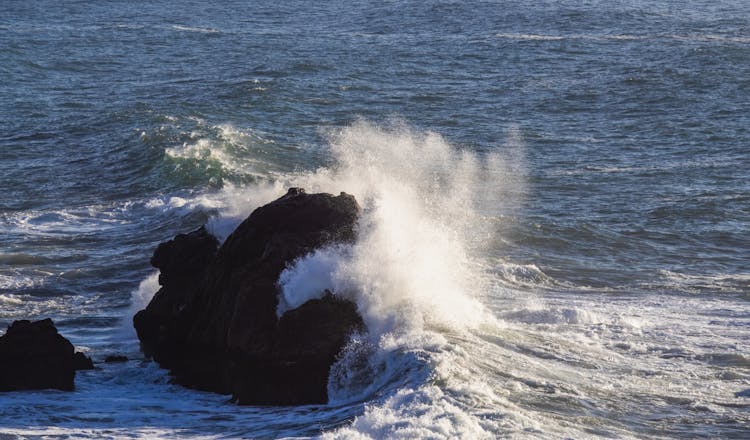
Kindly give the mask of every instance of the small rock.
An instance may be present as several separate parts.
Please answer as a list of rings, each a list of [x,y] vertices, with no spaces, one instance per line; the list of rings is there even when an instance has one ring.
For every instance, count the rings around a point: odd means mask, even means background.
[[[46,319],[33,322],[26,320],[15,321],[9,326],[5,334],[0,337],[0,391],[11,391],[53,388],[71,392],[74,388],[75,366],[73,345],[65,338],[58,333],[51,319]]]
[[[74,367],[75,371],[84,370],[91,370],[95,369],[95,368],[91,359],[83,353],[79,352],[76,352],[73,357]]]
[[[105,358],[105,363],[114,363],[127,362],[128,360],[129,359],[125,356],[121,355],[110,355]]]

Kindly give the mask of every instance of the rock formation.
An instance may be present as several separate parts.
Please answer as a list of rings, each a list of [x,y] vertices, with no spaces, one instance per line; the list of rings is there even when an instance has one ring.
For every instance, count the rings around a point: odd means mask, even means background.
[[[94,368],[91,360],[81,353],[75,353],[73,345],[65,338],[59,334],[50,318],[33,322],[26,320],[15,321],[7,329],[6,334],[0,337],[0,391],[9,391],[43,389],[51,388],[69,391],[74,389],[75,370]]]
[[[92,359],[88,357],[84,354],[80,352],[76,352],[74,355],[73,360],[74,369],[77,371],[82,370],[91,370],[95,369]]]
[[[241,404],[289,405],[326,402],[328,371],[351,333],[362,328],[363,324],[354,303],[336,298],[328,292],[320,299],[312,300],[276,318],[279,274],[295,260],[324,245],[354,240],[359,207],[352,195],[308,194],[294,187],[285,196],[254,211],[227,239],[222,245],[203,228],[181,235],[158,246],[150,262],[160,270],[159,282],[161,287],[147,307],[135,315],[134,322],[144,352],[171,371],[177,383],[193,388],[231,394]]]

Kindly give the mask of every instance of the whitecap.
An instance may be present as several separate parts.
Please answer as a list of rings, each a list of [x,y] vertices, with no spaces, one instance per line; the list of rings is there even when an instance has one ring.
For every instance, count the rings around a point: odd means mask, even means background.
[[[213,28],[205,27],[198,27],[179,25],[172,25],[172,29],[180,31],[189,32],[203,33],[208,34],[215,34],[221,32],[218,30]]]

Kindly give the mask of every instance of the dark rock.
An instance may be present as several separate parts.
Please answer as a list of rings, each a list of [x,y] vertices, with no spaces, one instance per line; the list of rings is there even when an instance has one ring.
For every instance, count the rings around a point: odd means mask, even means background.
[[[0,339],[0,391],[10,391],[53,388],[68,391],[73,390],[75,373],[77,362],[74,357],[74,346],[58,332],[50,318],[33,322],[26,320],[15,321],[8,328],[5,334]]]
[[[146,309],[137,313],[133,320],[144,352],[171,371],[177,383],[194,388],[232,394],[241,404],[288,404],[323,403],[327,401],[327,378],[330,367],[352,332],[364,327],[353,303],[335,298],[330,292],[321,299],[308,302],[278,319],[276,315],[279,274],[293,261],[324,245],[354,240],[359,208],[353,196],[342,193],[338,196],[327,194],[306,194],[302,189],[292,188],[285,196],[256,210],[230,235],[222,246],[203,228],[158,245],[151,264],[160,269],[160,289]]]
[[[91,370],[95,369],[92,360],[84,354],[80,352],[76,352],[73,357],[74,367],[75,371],[84,370]]]
[[[104,362],[107,363],[118,363],[127,362],[128,360],[129,359],[125,356],[121,355],[110,355],[105,358]]]

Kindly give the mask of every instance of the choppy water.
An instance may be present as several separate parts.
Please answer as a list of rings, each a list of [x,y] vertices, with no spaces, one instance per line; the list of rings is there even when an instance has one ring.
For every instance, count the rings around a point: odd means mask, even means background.
[[[744,1],[353,2],[103,2],[5,1],[0,11],[0,328],[19,318],[53,317],[61,332],[98,361],[112,353],[126,353],[132,361],[77,374],[77,391],[0,394],[0,434],[14,437],[110,437],[545,438],[747,438],[750,434],[750,32],[750,6]],[[322,191],[354,193],[365,209],[355,246],[322,250],[298,262],[282,276],[282,292],[288,305],[302,302],[324,284],[357,302],[371,332],[355,338],[331,376],[331,404],[296,408],[236,407],[225,397],[170,385],[166,373],[141,357],[129,320],[158,287],[148,260],[157,243],[206,223],[220,237],[256,207],[279,196],[291,185]]]

